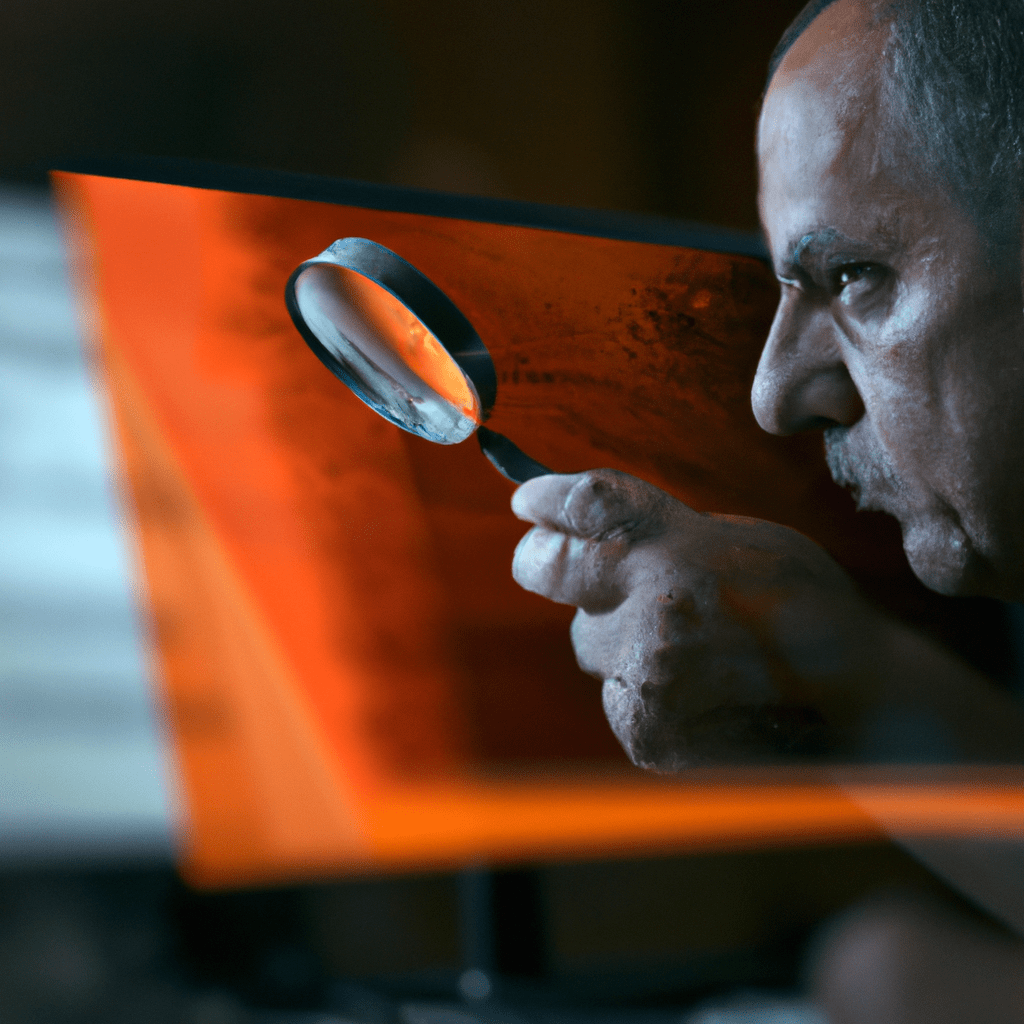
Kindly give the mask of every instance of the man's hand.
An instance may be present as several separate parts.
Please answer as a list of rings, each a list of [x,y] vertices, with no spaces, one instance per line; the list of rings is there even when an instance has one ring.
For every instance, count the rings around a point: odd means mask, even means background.
[[[581,669],[603,680],[603,702],[612,728],[635,765],[668,772],[705,759],[757,760],[818,754],[849,755],[859,716],[875,695],[862,656],[879,618],[857,594],[843,570],[815,543],[788,528],[762,521],[697,513],[654,486],[617,471],[600,470],[572,476],[544,476],[527,482],[516,492],[511,506],[518,517],[537,525],[519,542],[512,573],[522,587],[579,609],[572,628],[572,640]]]

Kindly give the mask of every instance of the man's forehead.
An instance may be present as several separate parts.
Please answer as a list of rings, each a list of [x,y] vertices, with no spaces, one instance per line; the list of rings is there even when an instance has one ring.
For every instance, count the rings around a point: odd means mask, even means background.
[[[766,100],[758,136],[758,155],[761,174],[759,198],[763,216],[771,210],[777,215],[784,213],[791,229],[795,220],[806,225],[817,220],[819,207],[830,207],[836,199],[848,206],[862,192],[872,193],[881,167],[877,157],[878,134],[875,128],[876,120],[869,111],[862,110],[858,116],[845,116],[833,97],[805,79],[796,79],[779,87]]]
[[[838,0],[813,21],[783,58],[766,94],[758,131],[758,154],[761,172],[760,199],[763,219],[775,246],[783,244],[795,265],[836,239],[817,232],[836,226],[835,215],[842,214],[840,220],[858,229],[851,236],[877,241],[876,225],[864,222],[876,220],[878,198],[889,193],[900,176],[890,174],[893,155],[878,66],[885,39],[871,5],[854,0]]]
[[[787,150],[793,150],[799,158],[796,169],[814,156],[824,159],[831,155],[836,155],[845,138],[840,106],[827,86],[821,86],[807,78],[797,77],[776,85],[766,94],[758,129],[758,152],[762,162],[774,156],[785,156]]]
[[[781,61],[769,86],[769,94],[776,85],[783,86],[798,78],[804,78],[823,88],[843,88],[858,91],[865,84],[872,88],[877,76],[878,62],[888,36],[888,27],[880,17],[886,6],[879,0],[837,0],[819,14],[796,39]]]
[[[889,32],[877,20],[874,4],[860,0],[838,0],[819,14],[795,41],[778,66],[766,92],[758,132],[759,150],[767,141],[776,144],[793,141],[794,132],[800,132],[799,146],[806,153],[810,147],[838,143],[837,133],[848,132],[859,122],[874,121],[882,100],[880,65]],[[771,131],[784,128],[787,134],[769,139]]]

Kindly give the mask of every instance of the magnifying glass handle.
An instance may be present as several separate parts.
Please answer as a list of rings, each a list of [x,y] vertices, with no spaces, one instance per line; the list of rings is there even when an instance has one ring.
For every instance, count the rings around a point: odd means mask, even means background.
[[[551,470],[528,456],[512,442],[504,436],[481,426],[475,432],[484,455],[501,474],[514,483],[520,484],[538,476],[552,474]]]

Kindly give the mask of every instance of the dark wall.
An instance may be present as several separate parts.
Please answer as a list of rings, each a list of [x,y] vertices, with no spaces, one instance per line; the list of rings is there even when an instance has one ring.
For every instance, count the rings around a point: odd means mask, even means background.
[[[174,4],[141,4],[120,0],[8,0],[0,9],[0,176],[26,177],[64,156],[134,154],[182,156],[574,205],[640,210],[748,228],[756,227],[752,141],[756,108],[768,54],[801,0],[716,0],[578,0],[572,3],[525,0],[505,5],[468,0],[431,4],[384,0],[369,5],[348,0],[299,0],[287,6],[264,0],[179,0]]]

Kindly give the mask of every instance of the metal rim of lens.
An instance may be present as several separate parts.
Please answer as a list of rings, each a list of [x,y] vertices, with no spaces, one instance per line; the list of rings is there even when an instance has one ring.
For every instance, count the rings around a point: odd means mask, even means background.
[[[317,264],[331,264],[347,269],[369,280],[389,293],[427,328],[473,385],[480,402],[480,423],[486,421],[494,404],[497,387],[496,374],[491,356],[473,326],[443,291],[420,271],[390,249],[368,239],[353,237],[338,240],[319,255],[302,263],[289,277],[285,291],[286,305],[295,326],[319,360],[363,401],[397,426],[409,429],[385,412],[339,359],[320,340],[309,327],[298,305],[295,286],[304,269]]]

